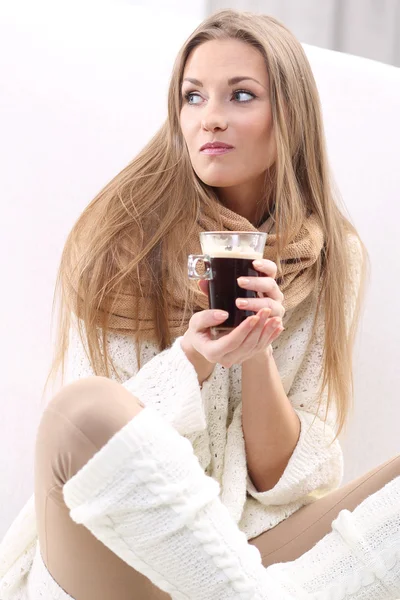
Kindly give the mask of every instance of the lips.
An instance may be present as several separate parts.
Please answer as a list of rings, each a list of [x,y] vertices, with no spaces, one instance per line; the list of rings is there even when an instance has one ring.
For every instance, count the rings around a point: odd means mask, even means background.
[[[207,143],[203,145],[200,149],[200,151],[203,151],[209,149],[226,149],[224,150],[233,149],[231,145],[221,142],[216,141],[216,142]]]
[[[200,149],[200,153],[211,156],[217,156],[226,154],[230,152],[235,149],[230,145],[222,142],[214,141],[216,142],[207,143],[203,145]]]

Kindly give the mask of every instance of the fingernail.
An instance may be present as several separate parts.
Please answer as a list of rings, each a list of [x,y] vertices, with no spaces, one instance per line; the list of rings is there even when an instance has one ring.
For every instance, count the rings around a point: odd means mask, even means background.
[[[248,285],[250,282],[250,280],[246,278],[240,277],[238,280],[241,284],[246,285]]]
[[[237,304],[239,307],[243,307],[248,305],[249,304],[247,300],[245,300],[239,299],[241,300],[237,300]]]
[[[255,260],[254,262],[253,260],[253,265],[257,267],[261,267],[263,263],[261,263],[263,262],[259,260]]]
[[[226,319],[229,315],[229,313],[225,311],[215,311],[214,313],[214,317],[219,320],[224,318]]]

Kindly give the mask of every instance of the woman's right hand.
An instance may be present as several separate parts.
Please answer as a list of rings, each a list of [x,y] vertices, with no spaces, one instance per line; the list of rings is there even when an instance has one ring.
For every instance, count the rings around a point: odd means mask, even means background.
[[[255,315],[246,318],[242,323],[227,334],[216,340],[212,338],[210,328],[220,325],[227,319],[228,314],[217,310],[204,310],[194,314],[190,319],[189,326],[181,341],[181,347],[195,368],[198,376],[200,385],[210,376],[216,363],[228,368],[235,364],[240,364],[266,349],[279,335],[283,329],[282,324],[282,319],[278,317],[269,318],[271,310],[267,308],[263,308]]]

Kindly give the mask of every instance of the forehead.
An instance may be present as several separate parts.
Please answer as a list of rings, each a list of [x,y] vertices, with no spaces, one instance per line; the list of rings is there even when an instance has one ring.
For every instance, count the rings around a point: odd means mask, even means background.
[[[213,40],[205,42],[193,50],[189,56],[185,65],[183,77],[192,77],[204,81],[222,78],[227,79],[239,75],[244,75],[257,78],[262,83],[268,84],[268,74],[264,58],[258,50],[246,42],[231,39],[229,40]]]

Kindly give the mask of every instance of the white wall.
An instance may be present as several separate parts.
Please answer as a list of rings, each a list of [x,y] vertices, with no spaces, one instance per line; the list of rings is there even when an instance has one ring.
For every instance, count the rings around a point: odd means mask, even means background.
[[[181,17],[192,17],[199,20],[199,23],[206,15],[206,0],[167,0],[169,1],[161,0],[118,0],[127,3],[133,6],[142,6],[148,9],[157,11],[160,10],[164,12],[168,11],[171,16],[177,14]]]
[[[400,67],[400,0],[232,0],[209,0],[207,8],[209,12],[224,8],[232,8],[271,15],[280,20],[296,35],[301,42],[377,60]]]
[[[69,0],[68,4],[41,0],[33,2],[17,0],[0,8],[0,140],[1,202],[0,265],[2,276],[2,292],[0,296],[1,366],[0,394],[1,404],[0,441],[0,539],[11,520],[33,491],[32,455],[36,430],[43,404],[41,394],[51,357],[50,316],[53,293],[60,256],[67,234],[83,209],[105,184],[129,162],[166,118],[166,96],[170,73],[178,49],[198,23],[197,17],[172,15],[160,9],[156,12],[119,2]]]

